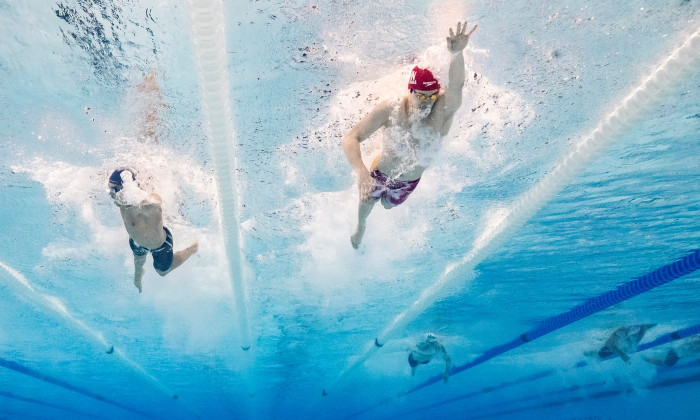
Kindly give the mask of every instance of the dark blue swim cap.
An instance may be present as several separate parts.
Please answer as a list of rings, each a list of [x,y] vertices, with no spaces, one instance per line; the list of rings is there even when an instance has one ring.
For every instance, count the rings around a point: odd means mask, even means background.
[[[122,182],[121,174],[123,171],[127,171],[131,173],[132,175],[132,180],[135,180],[135,174],[133,170],[129,168],[123,167],[118,169],[114,170],[109,179],[109,183],[111,183],[117,185],[122,186]]]
[[[603,359],[609,357],[613,355],[614,353],[612,349],[606,345],[601,348],[598,353],[598,356]]]

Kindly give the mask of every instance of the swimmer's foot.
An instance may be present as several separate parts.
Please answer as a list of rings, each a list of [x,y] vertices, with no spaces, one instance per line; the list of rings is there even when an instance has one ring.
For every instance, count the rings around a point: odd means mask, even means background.
[[[198,240],[195,240],[191,245],[184,250],[185,251],[188,253],[186,254],[188,257],[197,252],[199,247],[199,245]]]
[[[134,284],[139,291],[139,293],[142,293],[142,283],[140,278],[135,278],[134,280]]]
[[[361,226],[359,224],[355,232],[351,237],[350,239],[352,245],[354,249],[358,249],[363,237],[365,229],[365,226]]]
[[[198,240],[196,240],[186,248],[176,253],[180,262],[174,267],[171,268],[171,270],[178,266],[187,259],[191,256],[198,251],[199,245]]]

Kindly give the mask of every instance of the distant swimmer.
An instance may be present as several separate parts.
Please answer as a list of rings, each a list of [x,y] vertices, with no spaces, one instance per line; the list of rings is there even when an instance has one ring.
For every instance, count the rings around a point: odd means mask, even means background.
[[[590,357],[596,357],[602,359],[619,356],[625,363],[629,363],[630,358],[627,354],[636,350],[641,340],[646,332],[657,324],[645,324],[641,325],[636,325],[625,327],[621,327],[614,331],[608,339],[603,347],[597,352],[593,351],[583,353]]]
[[[183,250],[173,253],[173,238],[171,232],[163,224],[161,204],[161,197],[155,193],[147,193],[140,188],[136,180],[136,171],[130,168],[120,168],[113,171],[108,182],[110,196],[114,199],[114,203],[118,206],[127,232],[130,236],[129,243],[134,255],[135,270],[134,275],[134,284],[142,293],[142,280],[144,273],[144,265],[149,251],[153,257],[153,266],[159,275],[164,276],[179,266],[198,250],[198,242],[194,241],[191,245]]]
[[[451,366],[451,360],[445,349],[445,347],[437,341],[437,336],[429,332],[425,337],[424,341],[417,343],[414,348],[410,351],[408,358],[408,362],[411,368],[411,375],[414,376],[418,365],[427,364],[436,356],[443,358],[446,364],[442,382],[447,383]]]
[[[477,25],[467,32],[467,22],[459,22],[455,32],[450,27],[446,45],[451,55],[447,87],[441,92],[440,84],[430,70],[416,67],[411,71],[408,86],[409,94],[397,99],[382,101],[343,137],[342,146],[348,161],[358,176],[359,203],[357,228],[351,237],[351,245],[358,249],[365,231],[367,218],[378,200],[387,209],[397,206],[405,201],[417,186],[424,171],[430,163],[442,139],[450,130],[453,118],[462,103],[462,91],[465,80],[465,69],[463,51]],[[369,169],[363,164],[360,144],[381,128],[385,128],[382,150]]]
[[[161,112],[166,106],[163,101],[163,97],[159,86],[157,80],[155,71],[150,71],[149,74],[145,75],[142,81],[135,86],[135,90],[132,101],[129,105],[132,112],[131,118],[134,122],[138,132],[137,139],[142,142],[153,142],[158,143],[160,134],[162,130],[162,121],[160,116]]]
[[[665,357],[662,359],[657,358],[643,357],[647,362],[660,366],[673,367],[681,358],[696,357],[700,358],[700,334],[686,340],[685,342],[678,346],[669,350]]]

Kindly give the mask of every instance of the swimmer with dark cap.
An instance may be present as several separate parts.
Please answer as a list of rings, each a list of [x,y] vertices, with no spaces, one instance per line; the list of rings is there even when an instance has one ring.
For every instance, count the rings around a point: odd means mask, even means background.
[[[409,354],[408,359],[409,366],[411,367],[411,375],[414,376],[417,366],[424,364],[428,364],[434,357],[438,356],[444,359],[446,365],[443,375],[443,382],[447,383],[451,367],[451,360],[444,346],[438,342],[436,334],[429,333],[425,335],[424,340],[416,344]]]
[[[604,346],[597,351],[589,351],[583,353],[590,357],[596,357],[600,359],[605,359],[613,357],[620,357],[626,363],[630,363],[630,358],[627,354],[635,351],[646,332],[658,324],[645,324],[641,325],[636,325],[625,327],[621,327],[613,332],[606,342]]]
[[[115,203],[119,208],[126,230],[130,237],[129,244],[133,252],[135,268],[134,277],[134,284],[142,293],[142,282],[146,257],[149,252],[153,255],[153,265],[156,272],[161,276],[165,276],[183,263],[198,250],[198,242],[194,241],[189,247],[174,253],[172,233],[163,224],[161,197],[155,193],[147,193],[139,188],[136,178],[136,171],[131,168],[119,168],[112,173],[108,180],[109,192]]]
[[[439,82],[428,69],[416,67],[410,73],[407,94],[400,98],[382,101],[343,137],[342,146],[347,159],[358,177],[359,201],[357,226],[350,239],[353,247],[357,249],[362,241],[366,226],[366,220],[376,203],[380,201],[387,210],[403,203],[417,186],[424,171],[432,159],[442,138],[448,134],[455,114],[462,104],[462,92],[465,81],[465,68],[463,52],[477,26],[467,32],[467,22],[458,22],[455,33],[450,27],[446,46],[451,55],[447,84],[443,91]],[[368,170],[363,161],[360,144],[381,128],[385,128],[382,151]]]

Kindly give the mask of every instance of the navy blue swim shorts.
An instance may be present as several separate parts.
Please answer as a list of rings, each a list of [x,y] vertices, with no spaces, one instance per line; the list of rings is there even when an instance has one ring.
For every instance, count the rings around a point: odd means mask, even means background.
[[[166,240],[159,248],[151,250],[147,248],[137,245],[130,237],[129,244],[135,256],[144,256],[150,251],[153,257],[153,265],[156,270],[162,271],[166,271],[171,267],[173,259],[173,238],[171,233],[165,226],[163,228],[166,234]]]

